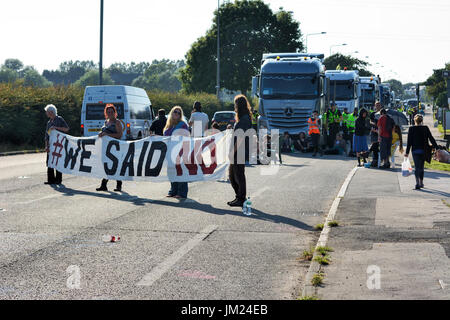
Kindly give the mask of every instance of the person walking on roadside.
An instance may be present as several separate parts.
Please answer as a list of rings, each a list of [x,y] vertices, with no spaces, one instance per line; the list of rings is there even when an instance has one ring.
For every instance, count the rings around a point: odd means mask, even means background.
[[[116,108],[113,104],[106,104],[104,111],[105,121],[101,131],[98,136],[101,138],[105,136],[108,136],[115,139],[121,139],[123,132],[123,128],[120,121],[117,119],[118,115]],[[99,191],[108,191],[107,187],[108,179],[102,179],[101,186],[95,190]],[[113,190],[118,192],[122,191],[122,181],[117,180],[116,186],[117,187]]]
[[[355,122],[358,116],[358,109],[354,108],[353,113],[348,114],[346,122],[347,132],[347,139],[346,139],[349,143],[350,149],[348,153],[348,156],[352,157],[356,156],[353,147],[353,139],[355,132]]]
[[[381,109],[381,103],[378,101],[376,101],[375,106],[375,110],[369,115],[370,121],[371,130],[370,135],[371,145],[369,151],[370,152],[372,152],[373,156],[371,164],[371,167],[378,167],[379,150],[378,131],[377,120],[376,113],[380,111]]]
[[[236,121],[234,126],[234,130],[232,144],[233,144],[230,156],[231,163],[229,167],[229,173],[230,181],[235,193],[235,199],[227,203],[230,207],[242,207],[246,198],[246,188],[245,165],[245,159],[243,159],[242,155],[246,155],[246,138],[244,134],[247,130],[252,129],[252,116],[250,104],[244,95],[237,95],[234,100],[234,110],[236,114]]]
[[[383,162],[383,168],[390,168],[389,157],[390,157],[392,142],[392,131],[395,124],[393,120],[387,115],[387,111],[383,108],[380,112],[380,117],[377,123],[379,136],[378,140],[380,144],[380,157]]]
[[[334,146],[335,140],[336,140],[336,136],[340,129],[340,124],[342,121],[342,117],[341,112],[337,109],[337,105],[333,102],[331,105],[331,107],[326,114],[327,127],[328,133],[328,146],[331,150]]]
[[[57,114],[57,108],[52,104],[48,104],[44,109],[49,120],[46,125],[45,140],[45,150],[47,154],[47,158],[46,162],[47,166],[47,182],[43,183],[51,185],[56,184],[62,184],[62,173],[48,166],[49,162],[49,157],[50,151],[49,140],[50,136],[49,135],[52,130],[56,130],[65,133],[69,132],[69,127],[66,122],[62,117]]]
[[[209,118],[207,114],[203,112],[202,111],[202,106],[200,102],[196,101],[193,106],[193,110],[189,121],[189,126],[191,129],[191,136],[194,137],[203,137],[205,133],[206,130],[208,130]]]
[[[358,167],[362,166],[361,162],[361,158],[363,158],[363,163],[367,163],[366,157],[368,153],[367,137],[367,133],[370,131],[370,127],[367,126],[367,122],[366,120],[368,116],[368,112],[363,108],[359,111],[359,115],[355,122],[355,133],[353,137],[353,149],[356,154],[358,162]]]
[[[391,157],[391,163],[394,168],[395,166],[395,152],[398,146],[398,148],[400,153],[403,154],[404,150],[403,147],[403,143],[402,134],[400,126],[396,125],[395,124],[392,133],[392,138]]]
[[[318,151],[319,153],[320,151],[320,156],[324,155],[320,147],[320,127],[321,125],[320,120],[318,117],[319,113],[315,109],[312,116],[308,120],[309,134],[312,140],[313,150],[313,157],[316,157]]]
[[[189,129],[187,124],[183,120],[183,109],[179,106],[174,106],[169,113],[167,122],[163,132],[164,132],[164,136],[180,135],[189,136]],[[171,182],[171,188],[168,193],[167,197],[171,197],[179,199],[186,199],[188,192],[188,182]]]
[[[407,144],[407,148],[404,157],[409,157],[409,153],[412,149],[412,154],[414,162],[416,183],[415,189],[417,190],[423,188],[424,188],[424,164],[427,157],[427,153],[431,151],[429,145],[429,140],[434,148],[438,148],[437,144],[428,127],[423,125],[423,116],[419,114],[414,117],[415,125],[410,127],[408,133]]]
[[[163,136],[163,130],[166,124],[167,120],[164,109],[160,109],[158,112],[158,118],[154,121],[153,121],[151,126],[150,129],[151,134],[153,135]]]

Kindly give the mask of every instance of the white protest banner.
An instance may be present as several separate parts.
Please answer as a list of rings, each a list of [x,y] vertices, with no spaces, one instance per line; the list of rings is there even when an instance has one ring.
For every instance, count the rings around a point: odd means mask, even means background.
[[[232,135],[231,129],[205,138],[194,138],[182,136],[172,136],[168,137],[154,136],[134,141],[122,141],[105,136],[101,138],[97,137],[74,137],[57,131],[51,130],[49,144],[50,148],[48,166],[66,174],[126,181],[128,180],[161,182],[165,181],[178,182],[187,182],[207,180],[217,180],[224,177],[231,162],[228,156]]]

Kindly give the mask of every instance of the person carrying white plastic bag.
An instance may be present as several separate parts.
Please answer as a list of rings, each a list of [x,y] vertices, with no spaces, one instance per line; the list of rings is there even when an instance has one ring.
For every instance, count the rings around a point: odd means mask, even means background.
[[[403,162],[402,165],[402,176],[407,177],[411,175],[413,170],[411,164],[409,160],[409,158],[405,157]]]

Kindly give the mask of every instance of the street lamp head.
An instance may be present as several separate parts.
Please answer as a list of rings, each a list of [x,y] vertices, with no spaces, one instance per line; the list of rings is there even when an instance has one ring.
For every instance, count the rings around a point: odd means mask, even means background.
[[[328,32],[321,32],[321,34],[326,34]]]

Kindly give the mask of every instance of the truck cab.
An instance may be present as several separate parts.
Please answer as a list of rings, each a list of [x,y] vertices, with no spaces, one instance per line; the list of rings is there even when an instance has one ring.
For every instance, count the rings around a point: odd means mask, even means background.
[[[328,94],[331,101],[336,103],[338,109],[342,112],[346,107],[348,111],[351,114],[355,108],[358,109],[359,107],[359,98],[360,94],[359,89],[359,75],[358,71],[352,70],[349,71],[345,70],[327,70],[325,73],[326,77],[329,81]]]
[[[253,78],[252,89],[252,93],[259,98],[259,115],[257,125],[258,129],[267,129],[269,133],[271,129],[278,129],[280,134],[288,133],[294,136],[298,135],[302,132],[308,135],[308,126],[307,122],[313,111],[316,110],[320,113],[324,112],[325,104],[325,91],[326,93],[325,69],[322,61],[324,54],[290,53],[273,53],[263,55],[260,74]]]
[[[376,101],[380,100],[379,83],[380,83],[377,77],[360,77],[359,91],[360,91],[360,99],[359,105],[367,110],[371,110],[374,106]]]

